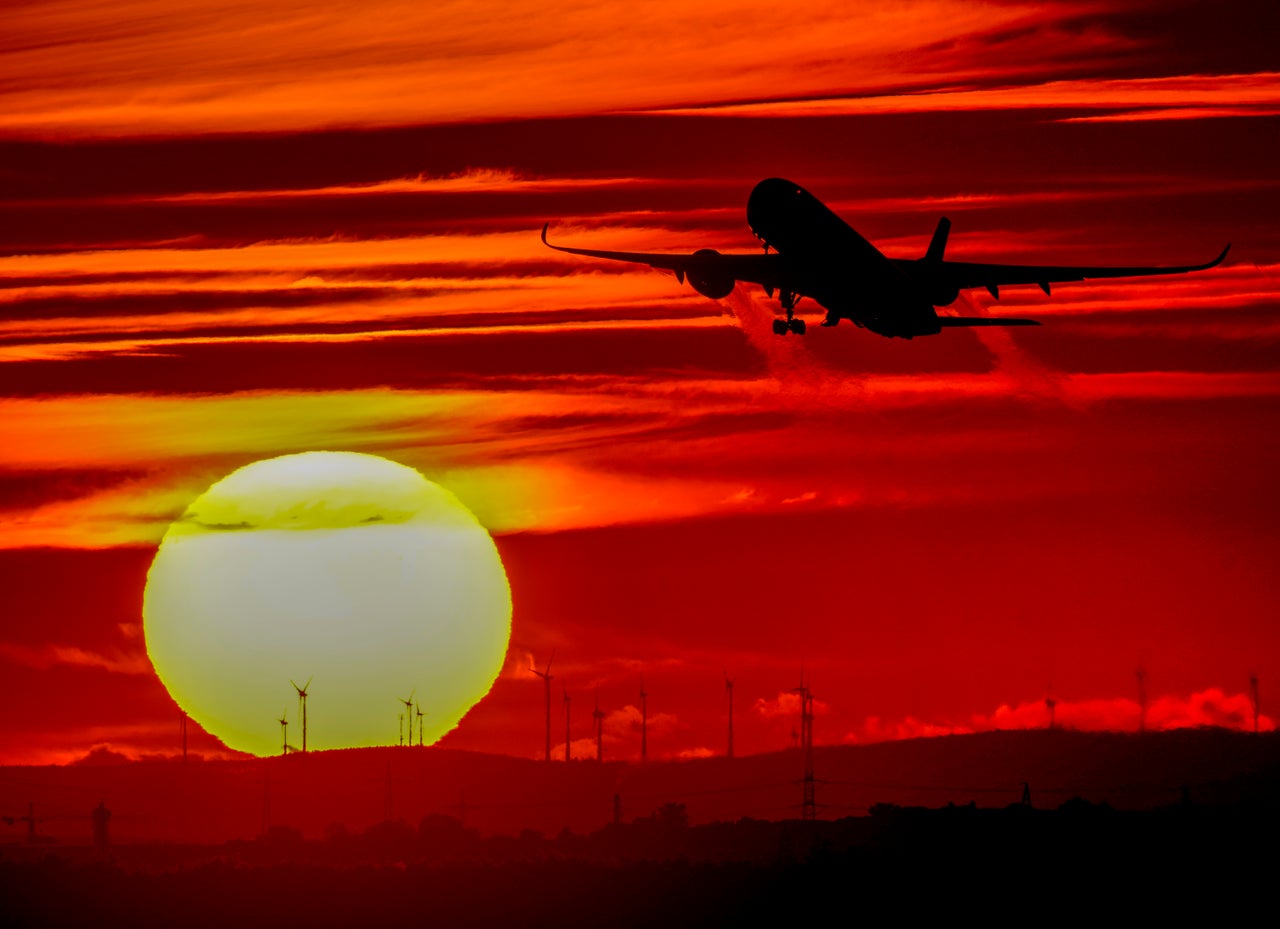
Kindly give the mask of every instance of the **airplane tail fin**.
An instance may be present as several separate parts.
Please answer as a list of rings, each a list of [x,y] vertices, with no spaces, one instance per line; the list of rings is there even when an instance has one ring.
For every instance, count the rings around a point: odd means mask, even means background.
[[[1022,318],[980,317],[962,317],[938,316],[937,323],[943,327],[976,327],[999,326],[1038,326],[1042,324],[1035,320]]]
[[[952,222],[947,217],[941,217],[939,221],[925,255],[924,260],[928,262],[939,263],[943,260],[943,256]]]

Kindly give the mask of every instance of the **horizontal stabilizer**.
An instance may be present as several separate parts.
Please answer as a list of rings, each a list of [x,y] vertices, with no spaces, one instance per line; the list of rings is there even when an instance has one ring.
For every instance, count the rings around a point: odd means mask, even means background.
[[[1039,321],[1022,318],[972,317],[961,317],[939,316],[936,320],[941,327],[974,327],[997,326],[1036,326],[1040,325]]]

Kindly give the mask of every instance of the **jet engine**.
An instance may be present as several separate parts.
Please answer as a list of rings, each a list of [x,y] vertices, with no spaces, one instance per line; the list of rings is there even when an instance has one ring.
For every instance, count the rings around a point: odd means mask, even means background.
[[[955,285],[940,281],[929,283],[928,292],[928,300],[934,307],[949,306],[959,297],[959,288]]]
[[[694,262],[689,268],[687,272],[688,281],[697,292],[711,299],[721,299],[727,297],[734,289],[735,281],[733,277],[705,271],[696,264],[697,260],[702,258],[711,259],[719,258],[720,253],[713,249],[699,249],[693,255]],[[709,260],[708,264],[715,263]]]

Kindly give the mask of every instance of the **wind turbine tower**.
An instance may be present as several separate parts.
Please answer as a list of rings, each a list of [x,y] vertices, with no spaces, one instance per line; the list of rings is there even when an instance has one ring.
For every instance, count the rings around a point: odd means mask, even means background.
[[[287,711],[282,711],[282,715],[278,721],[282,728],[282,754],[288,754],[287,729]]]
[[[593,721],[595,726],[597,754],[596,758],[597,762],[602,762],[602,726],[605,715],[599,708],[598,690],[596,694],[595,707],[593,713]]]
[[[643,678],[641,678],[640,696],[642,717],[642,733],[641,762],[647,761],[647,693],[644,688]]]
[[[733,715],[733,693],[734,681],[727,676],[727,672],[724,672],[726,693],[727,693],[728,709],[728,728],[727,757],[731,759],[734,758],[734,738]]]
[[[1053,731],[1056,727],[1055,712],[1057,700],[1051,696],[1046,696],[1044,701],[1048,716],[1048,729]]]
[[[544,671],[538,671],[536,667],[532,667],[533,673],[544,680],[546,718],[545,739],[545,760],[549,763],[551,755],[550,751],[551,743],[551,682],[553,677],[550,673],[550,668],[554,658],[554,650]]]
[[[300,713],[302,729],[302,743],[301,750],[304,754],[307,750],[307,717],[306,702],[308,695],[308,689],[313,678],[308,678],[307,682],[300,687],[291,679],[290,683],[294,686],[299,698]]]
[[[418,719],[419,735],[419,747],[422,747],[424,743],[424,737],[423,724],[422,720],[425,715],[421,709],[420,703],[415,706],[416,715]]]
[[[567,693],[567,689],[562,686],[563,692],[563,700],[565,715],[565,762],[571,761],[570,736],[570,708],[571,698]]]

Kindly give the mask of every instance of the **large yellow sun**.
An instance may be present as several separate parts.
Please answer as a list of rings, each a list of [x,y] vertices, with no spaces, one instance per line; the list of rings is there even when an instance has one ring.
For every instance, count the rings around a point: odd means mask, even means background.
[[[230,747],[260,755],[282,751],[281,712],[287,711],[289,743],[300,747],[302,737],[295,683],[311,681],[307,699],[307,748],[335,748],[397,743],[402,701],[413,695],[413,719],[428,744],[445,734],[489,691],[504,661],[510,634],[511,596],[500,558],[489,534],[454,496],[413,469],[376,456],[342,452],[310,452],[259,461],[235,471],[209,488],[170,526],[149,571],[143,609],[147,650],[159,676],[182,710]]]

